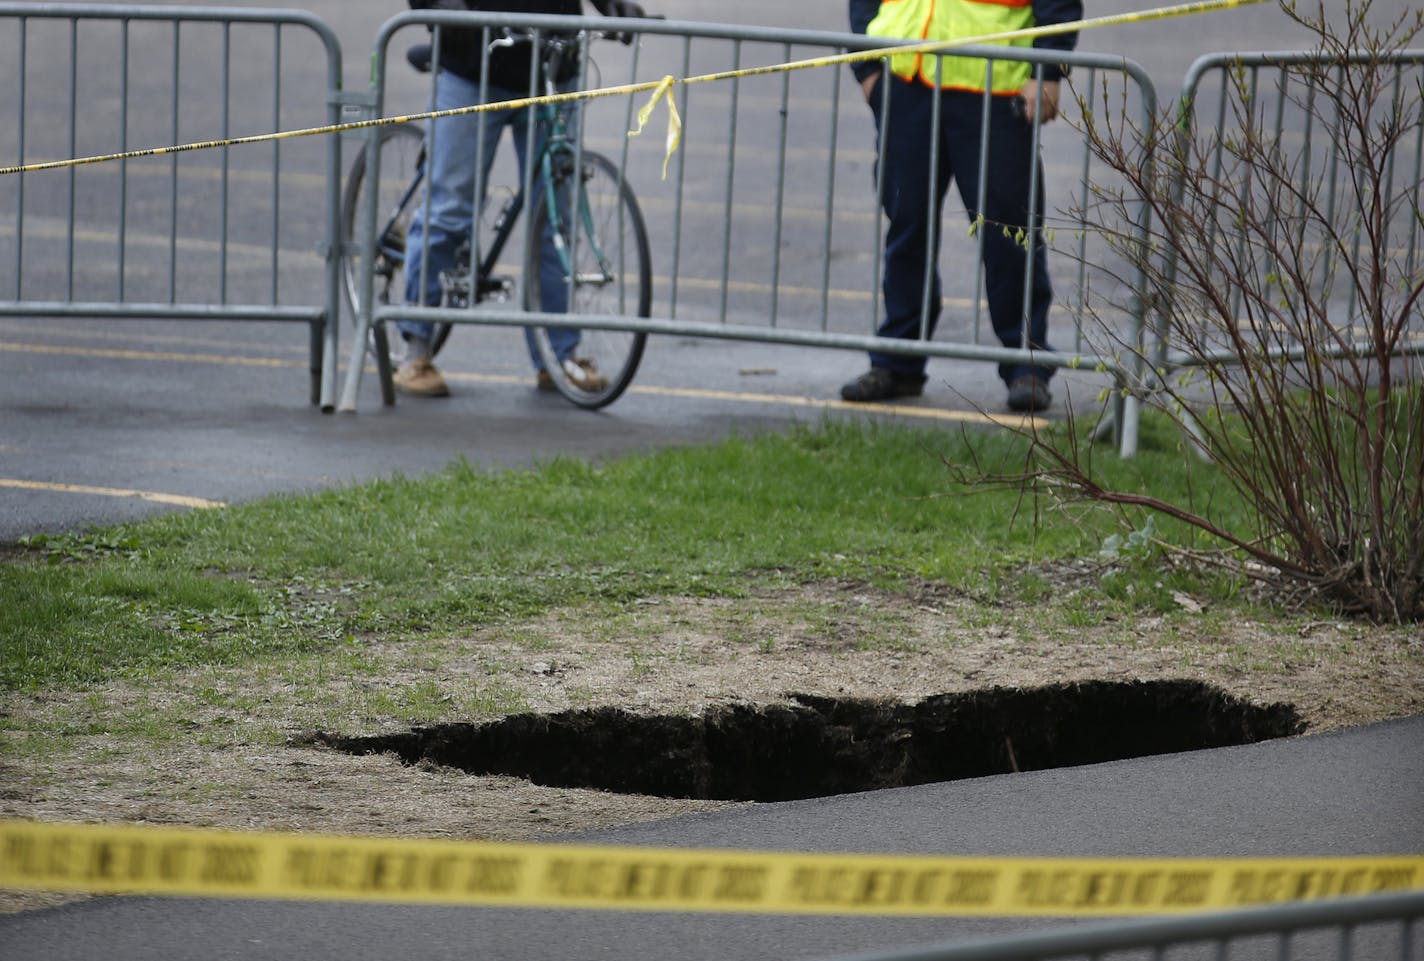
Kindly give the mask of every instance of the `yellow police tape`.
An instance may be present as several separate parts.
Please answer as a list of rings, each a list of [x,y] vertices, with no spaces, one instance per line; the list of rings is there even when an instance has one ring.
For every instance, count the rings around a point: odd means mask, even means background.
[[[647,104],[639,111],[637,129],[628,132],[630,137],[640,134],[660,100],[668,105],[669,117],[663,173],[681,138],[681,122],[671,90],[675,84],[688,85],[881,59],[897,52],[942,53],[960,47],[1075,32],[1102,27],[1180,17],[1257,4],[1265,0],[1198,0],[1177,5],[1091,18],[1065,23],[958,39],[897,46],[751,68],[745,68],[679,79],[668,74],[659,80],[360,121],[98,155],[0,167],[0,176],[67,168],[110,162],[361,130],[379,126],[615,96],[653,92]]]
[[[1172,914],[1302,900],[1424,889],[1424,856],[1251,859],[1081,859],[903,856],[495,843],[260,833],[0,820],[0,888],[223,897],[394,902],[537,908],[743,913],[998,916],[1120,916]]]

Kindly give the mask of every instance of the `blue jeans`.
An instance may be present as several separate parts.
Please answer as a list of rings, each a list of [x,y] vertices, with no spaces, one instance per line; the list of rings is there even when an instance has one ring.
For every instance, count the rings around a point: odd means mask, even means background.
[[[525,178],[530,117],[529,108],[449,116],[428,121],[427,144],[434,143],[427,156],[428,225],[425,198],[419,200],[406,236],[406,303],[438,306],[441,296],[439,273],[454,267],[458,248],[470,235],[473,218],[485,199],[475,197],[476,179],[486,182],[505,126],[510,129],[519,164],[521,185]],[[479,84],[443,69],[436,78],[433,111],[450,110],[479,103],[520,99],[527,93],[490,86],[482,101]],[[568,309],[566,279],[556,250],[546,237],[542,247],[538,278],[544,312],[563,313]],[[580,338],[578,330],[547,328],[556,354],[561,360],[571,355]],[[429,340],[433,330],[429,322],[400,321],[397,328],[404,334]],[[543,368],[531,329],[525,328],[525,338],[535,370]],[[569,135],[576,135],[576,113],[569,116]],[[539,199],[525,204],[525,217],[530,216]],[[476,154],[483,126],[483,156]],[[535,132],[540,139],[548,133],[540,123]],[[540,182],[537,175],[534,182],[535,196],[539,198]],[[424,291],[420,290],[422,271],[425,275]]]
[[[943,90],[939,105],[939,157],[931,197],[930,140],[935,104],[934,89],[883,73],[870,98],[878,131],[885,140],[880,199],[888,220],[883,275],[885,315],[878,334],[886,338],[919,339],[931,223],[938,223],[949,184],[953,179],[972,222],[977,217],[982,94]],[[1038,178],[1039,212],[1043,209],[1042,171],[1032,148],[1032,127],[1014,115],[1009,98],[991,97],[990,112],[982,255],[986,296],[992,328],[1004,347],[1023,347],[1024,291],[1027,256],[1025,240],[1032,244],[1032,280],[1027,327],[1029,347],[1046,350],[1047,317],[1053,294],[1040,227],[1043,215],[1023,239],[1015,236],[1028,222],[1028,201],[1033,178]],[[870,353],[871,364],[903,375],[924,377],[925,357]],[[941,284],[937,266],[929,276],[927,332],[933,334],[941,312]],[[1007,383],[1030,371],[1046,381],[1055,368],[1001,363],[998,374]],[[883,84],[890,78],[889,118],[881,117]],[[939,233],[935,233],[935,257],[928,262],[937,264]]]

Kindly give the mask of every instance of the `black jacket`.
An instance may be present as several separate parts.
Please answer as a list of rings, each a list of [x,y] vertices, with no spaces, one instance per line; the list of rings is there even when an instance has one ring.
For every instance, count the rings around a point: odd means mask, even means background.
[[[421,9],[548,14],[577,16],[582,13],[582,0],[408,0],[410,8]],[[440,32],[439,66],[476,83],[480,80],[484,48],[483,29],[462,29],[442,28]],[[531,53],[529,44],[494,49],[490,57],[489,84],[522,94],[530,91]],[[571,60],[562,67],[558,80],[567,80],[576,72],[577,64]],[[602,13],[608,13],[609,0],[589,0]]]

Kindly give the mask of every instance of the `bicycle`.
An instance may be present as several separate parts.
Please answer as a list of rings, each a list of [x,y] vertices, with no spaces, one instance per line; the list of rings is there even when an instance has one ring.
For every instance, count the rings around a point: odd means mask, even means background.
[[[645,221],[632,189],[617,166],[602,154],[581,147],[570,132],[566,111],[553,104],[541,104],[535,129],[548,131],[535,149],[533,186],[538,195],[531,211],[522,262],[524,310],[540,312],[543,306],[537,268],[546,233],[558,255],[568,293],[568,313],[649,317],[652,297],[651,256]],[[379,127],[378,241],[371,260],[376,304],[404,301],[405,236],[411,217],[421,201],[426,143],[419,125],[407,123]],[[599,327],[583,328],[578,355],[595,363],[607,382],[587,389],[565,376],[545,326],[532,329],[539,356],[557,391],[580,408],[597,409],[620,397],[635,375],[646,344],[646,333]],[[439,276],[442,307],[468,308],[488,299],[509,300],[515,287],[514,277],[494,273],[526,202],[522,183],[504,202],[494,220],[491,239],[479,245],[480,259],[473,264],[469,239],[460,248],[454,269]],[[345,243],[345,294],[353,317],[359,318],[363,256],[358,218],[366,184],[366,150],[361,150],[350,167],[343,196],[342,227]],[[558,92],[555,80],[562,59],[583,46],[581,39],[615,35],[589,31],[578,34],[542,36],[541,74],[546,95]],[[389,371],[388,337],[373,325],[371,348]],[[445,345],[453,324],[437,323],[432,338],[433,353]],[[533,41],[533,35],[508,30],[490,46]],[[576,205],[562,203],[577,164],[580,170]],[[415,47],[409,59],[416,69],[431,69]]]

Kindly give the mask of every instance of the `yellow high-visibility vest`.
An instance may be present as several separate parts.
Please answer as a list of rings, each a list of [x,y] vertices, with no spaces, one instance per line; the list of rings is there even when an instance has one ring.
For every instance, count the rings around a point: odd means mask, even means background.
[[[1035,25],[1030,0],[881,0],[877,14],[867,27],[866,35],[902,39],[935,40],[964,39],[1029,28]],[[941,87],[983,92],[985,84],[985,59],[946,55],[939,70],[938,82]],[[937,84],[935,59],[916,52],[890,56],[890,71],[905,80],[917,79],[930,86]],[[993,64],[992,92],[1005,94],[1016,92],[1031,75],[1032,64],[1021,61],[995,60]],[[1032,46],[1032,39],[996,42],[1020,46]]]

